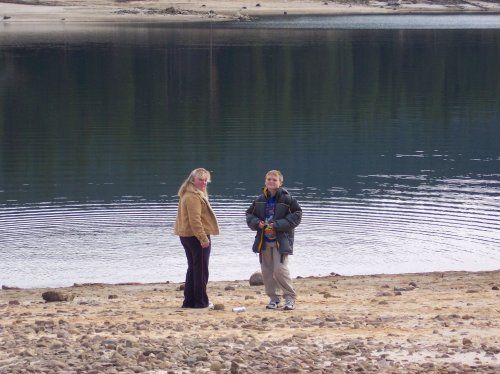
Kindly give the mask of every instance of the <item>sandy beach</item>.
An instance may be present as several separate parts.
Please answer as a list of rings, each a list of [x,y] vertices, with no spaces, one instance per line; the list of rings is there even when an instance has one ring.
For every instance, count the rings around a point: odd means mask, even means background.
[[[261,16],[304,15],[388,14],[404,14],[413,13],[417,14],[456,13],[479,13],[489,14],[500,13],[500,2],[496,0],[467,1],[445,0],[414,0],[362,1],[294,0],[236,0],[232,1],[222,0],[190,0],[179,2],[164,0],[149,1],[107,0],[8,0],[0,2],[0,16],[5,24],[19,22],[126,22],[182,22],[214,20],[230,20],[239,19],[245,21]]]
[[[182,283],[104,285],[93,284],[54,289],[13,289],[4,285],[0,293],[0,373],[206,373],[210,372],[243,373],[500,373],[500,270],[491,272],[452,272],[392,275],[308,277],[293,280],[299,295],[297,309],[290,311],[265,309],[267,299],[262,286],[251,286],[247,280],[209,283],[209,295],[216,309],[182,309]],[[45,302],[41,295],[49,290],[68,301]],[[244,312],[233,312],[232,307],[246,307]]]

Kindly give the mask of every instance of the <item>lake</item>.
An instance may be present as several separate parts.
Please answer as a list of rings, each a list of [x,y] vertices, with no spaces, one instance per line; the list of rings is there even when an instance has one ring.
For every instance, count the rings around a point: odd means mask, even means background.
[[[246,226],[244,212],[263,186],[265,171],[279,168],[285,176],[285,187],[299,200],[305,215],[296,232],[295,254],[289,263],[293,276],[327,275],[332,272],[344,275],[458,270],[499,270],[500,264],[500,16],[465,16],[378,16],[265,18],[254,23],[158,24],[3,24],[0,31],[0,284],[23,287],[56,287],[88,282],[144,282],[183,281],[186,265],[184,251],[172,230],[177,204],[176,190],[192,169],[203,166],[212,171],[211,200],[221,227],[221,235],[213,238],[210,280],[246,279],[260,267],[251,249],[254,234]]]

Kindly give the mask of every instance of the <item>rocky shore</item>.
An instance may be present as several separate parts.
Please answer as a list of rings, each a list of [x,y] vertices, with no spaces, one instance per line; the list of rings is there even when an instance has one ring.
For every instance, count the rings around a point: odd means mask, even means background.
[[[297,310],[265,310],[267,299],[262,286],[250,286],[248,281],[209,282],[209,295],[216,309],[181,309],[182,284],[169,283],[108,285],[104,284],[89,284],[57,289],[20,289],[4,286],[0,293],[0,373],[7,373],[281,373],[500,373],[500,270],[491,272],[454,272],[343,277],[339,276],[301,278],[294,280],[299,296]],[[231,310],[239,305],[247,309],[237,314]]]
[[[31,22],[156,22],[191,22],[211,20],[236,20],[249,21],[257,17],[265,16],[375,14],[406,14],[467,13],[496,14],[500,13],[500,0],[231,0],[191,0],[183,1],[161,0],[0,0],[0,15],[4,24]]]

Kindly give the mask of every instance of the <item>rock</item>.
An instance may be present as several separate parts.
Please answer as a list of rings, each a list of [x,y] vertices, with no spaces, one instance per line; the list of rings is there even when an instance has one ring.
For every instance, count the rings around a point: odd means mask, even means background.
[[[108,299],[118,299],[118,295],[112,294],[113,295],[108,295]]]
[[[498,292],[499,288],[498,286],[494,286],[493,285],[492,290],[497,290]]]
[[[71,334],[65,331],[58,331],[56,336],[61,339],[69,341],[71,338]]]
[[[216,361],[212,363],[210,367],[210,371],[219,372],[222,368],[222,364],[220,362]]]
[[[48,367],[53,368],[57,371],[62,371],[59,369],[66,369],[69,367],[65,362],[58,360],[52,360],[47,363],[47,365]]]
[[[100,344],[100,346],[104,347],[105,349],[116,350],[118,344],[117,341],[109,339],[105,339],[107,340],[103,340]]]
[[[235,287],[230,285],[227,286],[223,289],[226,291],[234,291],[235,289]]]
[[[464,347],[470,347],[472,345],[472,341],[471,340],[467,338],[463,338],[462,343]]]
[[[10,300],[8,304],[12,306],[13,305],[20,305],[20,302],[17,300]]]
[[[225,309],[225,305],[223,304],[214,304],[214,308],[212,309],[217,310],[223,310]]]
[[[394,287],[394,291],[404,292],[407,291],[412,291],[416,288],[412,286],[408,286],[410,287]]]
[[[332,352],[333,354],[333,355],[338,357],[352,355],[356,353],[355,351],[349,350],[340,349],[336,349]]]
[[[58,291],[47,291],[42,294],[42,298],[47,302],[54,302],[71,301],[76,297],[72,294],[68,294]]]
[[[182,12],[181,10],[174,7],[167,7],[169,8],[165,8],[163,12],[165,14],[169,14],[173,15],[182,14]]]
[[[103,283],[75,283],[74,282],[73,287],[103,287],[106,285]]]
[[[163,353],[162,351],[154,350],[146,350],[141,354],[146,357],[156,357]]]
[[[250,277],[249,282],[250,286],[260,286],[264,285],[264,283],[262,273],[257,271],[258,272],[254,272]]]
[[[2,289],[5,290],[18,290],[22,288],[17,287],[13,287],[4,285],[2,285]]]
[[[389,292],[380,292],[375,295],[378,297],[382,297],[393,296],[393,294]]]
[[[231,374],[234,374],[245,373],[247,368],[243,363],[240,363],[235,360],[231,362],[230,371]]]
[[[241,12],[236,12],[235,17],[240,21],[249,21],[252,19],[247,15],[239,13]]]

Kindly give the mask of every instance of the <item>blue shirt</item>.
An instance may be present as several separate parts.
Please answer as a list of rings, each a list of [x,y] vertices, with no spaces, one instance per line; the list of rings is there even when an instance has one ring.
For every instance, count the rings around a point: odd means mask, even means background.
[[[266,203],[265,220],[266,223],[274,221],[273,220],[276,204],[276,196],[272,196],[267,199]],[[264,238],[266,242],[275,242],[276,240],[276,230],[268,226],[264,226]]]

